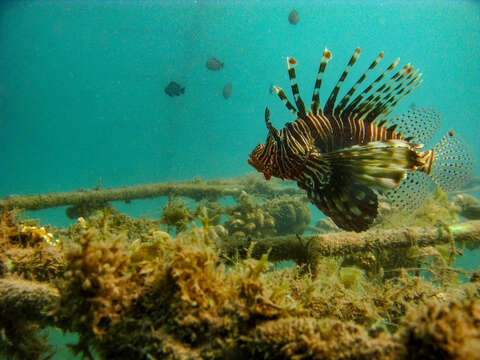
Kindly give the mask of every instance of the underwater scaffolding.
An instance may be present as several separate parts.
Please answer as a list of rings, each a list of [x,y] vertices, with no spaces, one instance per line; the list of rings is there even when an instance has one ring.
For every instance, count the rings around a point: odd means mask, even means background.
[[[93,360],[93,352],[103,359],[234,359],[253,358],[276,359],[422,359],[427,355],[447,359],[476,359],[480,338],[480,270],[468,271],[453,265],[457,257],[480,246],[480,220],[474,216],[479,200],[465,193],[447,194],[435,193],[419,210],[400,214],[382,200],[379,216],[370,230],[358,233],[341,231],[329,219],[322,219],[312,226],[308,199],[301,190],[277,180],[265,182],[258,173],[238,178],[184,181],[106,189],[99,188],[61,193],[11,196],[0,199],[0,354],[12,358],[44,359],[54,352],[40,331],[47,326],[79,334],[78,343],[71,346],[72,352]],[[116,210],[109,202],[159,197],[169,197],[160,218],[133,218]],[[36,210],[67,205],[67,216],[78,220],[68,228],[42,226],[35,220],[23,218],[17,210]],[[233,197],[233,205],[221,205],[219,199]],[[285,260],[294,262],[297,266],[274,266]],[[182,201],[185,197],[194,199],[194,206]]]

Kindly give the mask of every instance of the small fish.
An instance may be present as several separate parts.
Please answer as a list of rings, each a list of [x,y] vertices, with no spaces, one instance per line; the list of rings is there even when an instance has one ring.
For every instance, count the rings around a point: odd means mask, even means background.
[[[227,83],[224,87],[222,93],[224,98],[227,99],[230,97],[232,90],[232,85],[231,83]]]
[[[299,21],[300,20],[298,12],[294,9],[289,13],[288,19],[291,25],[296,25]]]
[[[305,190],[309,200],[328,216],[341,228],[358,232],[366,230],[378,215],[378,195],[382,194],[391,200],[396,207],[410,209],[409,202],[421,203],[431,183],[447,192],[462,187],[473,174],[473,160],[467,145],[451,130],[432,148],[424,151],[419,151],[431,138],[440,125],[440,115],[433,109],[410,109],[407,113],[394,117],[389,116],[396,104],[422,82],[420,72],[408,63],[396,71],[391,71],[398,65],[398,58],[353,99],[354,94],[371,70],[385,57],[382,51],[340,101],[336,101],[342,85],[352,67],[356,63],[361,51],[357,48],[323,107],[320,102],[320,90],[323,74],[332,54],[328,49],[324,50],[315,85],[310,109],[306,108],[299,92],[295,70],[298,61],[291,57],[287,58],[287,67],[295,105],[290,102],[281,87],[274,87],[275,92],[296,119],[279,130],[272,125],[268,107],[265,111],[265,122],[268,132],[265,144],[261,143],[250,153],[248,163],[264,175],[267,180],[273,177],[294,180],[300,188]]]
[[[172,81],[164,88],[165,93],[171,97],[178,96],[185,93],[185,87],[181,87],[179,84],[174,81]]]
[[[216,71],[220,70],[224,65],[224,63],[223,63],[216,58],[215,57],[211,57],[207,60],[206,65],[206,66],[209,70]]]

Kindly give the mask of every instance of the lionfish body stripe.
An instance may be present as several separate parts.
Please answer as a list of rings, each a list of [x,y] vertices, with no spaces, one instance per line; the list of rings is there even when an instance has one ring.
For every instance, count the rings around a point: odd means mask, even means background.
[[[395,105],[422,82],[421,74],[409,63],[395,71],[399,58],[392,63],[356,96],[354,94],[367,78],[367,74],[377,66],[385,55],[381,52],[342,98],[336,101],[350,70],[357,61],[361,51],[357,47],[322,109],[320,95],[323,75],[328,62],[332,57],[331,52],[325,48],[317,75],[310,108],[308,112],[300,95],[295,69],[297,62],[293,57],[286,58],[291,89],[295,105],[289,101],[283,89],[274,86],[275,91],[288,110],[296,116],[296,120],[288,123],[279,131],[269,121],[270,113],[266,107],[265,120],[268,132],[265,144],[261,143],[250,153],[248,162],[268,179],[274,177],[296,181],[299,187],[305,190],[310,201],[344,230],[364,231],[372,224],[378,213],[378,194],[386,194],[400,208],[409,208],[407,199],[420,199],[426,186],[420,184],[417,195],[415,190],[421,179],[430,178],[443,189],[450,190],[457,188],[467,182],[473,171],[473,161],[467,146],[451,131],[431,150],[417,151],[430,139],[440,123],[440,115],[433,109],[414,109],[394,118],[388,118]],[[414,176],[422,173],[427,177]]]

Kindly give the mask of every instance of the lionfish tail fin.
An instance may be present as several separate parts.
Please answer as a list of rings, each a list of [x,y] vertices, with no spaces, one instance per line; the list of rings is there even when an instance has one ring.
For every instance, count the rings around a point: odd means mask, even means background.
[[[460,137],[450,130],[439,142],[433,149],[420,153],[421,160],[423,164],[416,169],[418,171],[407,171],[407,175],[400,185],[394,189],[384,194],[391,202],[393,207],[398,210],[404,210],[411,211],[420,207],[431,195],[438,185],[445,192],[453,191],[460,188],[469,181],[473,174],[474,168],[474,159],[471,151],[468,146]],[[418,136],[424,136],[420,130]],[[434,118],[434,124],[438,121]]]
[[[443,191],[448,192],[456,190],[468,183],[473,175],[475,161],[471,150],[463,139],[456,134],[452,129],[445,134],[436,146],[432,149],[424,152],[425,165],[421,170],[430,175],[433,180]]]
[[[350,182],[354,181],[369,187],[381,193],[392,189],[398,186],[405,177],[407,170],[412,170],[422,164],[417,153],[410,148],[409,144],[403,141],[394,140],[372,142],[362,145],[356,145],[329,153],[327,156],[331,159],[332,165],[340,173]]]

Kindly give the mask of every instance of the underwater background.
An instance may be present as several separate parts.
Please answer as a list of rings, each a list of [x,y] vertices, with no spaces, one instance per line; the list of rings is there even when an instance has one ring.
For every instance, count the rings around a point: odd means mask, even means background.
[[[289,55],[298,59],[297,80],[308,107],[323,49],[327,47],[334,54],[324,75],[323,98],[332,89],[356,47],[362,48],[362,55],[350,74],[348,84],[357,79],[381,50],[385,52],[382,68],[400,56],[400,65],[410,62],[423,73],[423,83],[400,102],[395,112],[400,113],[413,105],[433,107],[442,112],[443,124],[432,144],[451,127],[469,144],[478,159],[480,152],[480,73],[478,63],[480,55],[480,2],[474,1],[186,1],[1,1],[0,9],[0,198],[7,195],[68,191],[80,188],[111,187],[189,179],[199,176],[203,179],[244,175],[253,169],[247,164],[248,154],[266,135],[263,115],[266,105],[270,108],[272,122],[277,128],[294,119],[277,97],[269,94],[271,84],[290,90],[285,61]],[[166,200],[154,199],[114,204],[122,211],[134,216],[158,213]],[[65,217],[65,208],[27,213],[48,224],[67,225],[74,221]],[[185,94],[169,97],[163,90],[171,80],[185,87]],[[225,63],[219,71],[208,70],[204,64],[212,56]],[[300,19],[296,26],[288,22],[288,14],[296,8]],[[221,91],[228,82],[232,84],[232,95],[226,100]],[[471,255],[462,261],[467,269],[478,266]],[[67,358],[68,353],[58,353],[55,358]],[[312,207],[314,217],[323,216]]]

